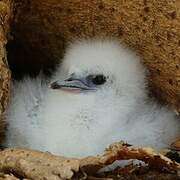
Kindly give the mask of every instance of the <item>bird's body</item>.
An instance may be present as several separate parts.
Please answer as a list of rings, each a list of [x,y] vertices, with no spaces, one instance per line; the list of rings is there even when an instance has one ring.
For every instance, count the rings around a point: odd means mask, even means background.
[[[40,76],[35,79],[27,78],[14,84],[12,99],[7,114],[7,120],[9,124],[7,132],[7,138],[5,145],[11,147],[27,147],[45,151],[49,151],[56,154],[74,157],[80,157],[99,154],[110,144],[121,140],[125,141],[136,146],[153,146],[157,148],[163,148],[168,147],[173,140],[180,135],[180,127],[179,122],[173,113],[165,107],[161,107],[147,98],[145,74],[144,67],[141,65],[138,57],[130,51],[121,46],[117,42],[111,41],[85,41],[75,44],[67,50],[65,57],[61,66],[59,66],[50,81],[57,81],[49,87],[49,80],[46,81]]]

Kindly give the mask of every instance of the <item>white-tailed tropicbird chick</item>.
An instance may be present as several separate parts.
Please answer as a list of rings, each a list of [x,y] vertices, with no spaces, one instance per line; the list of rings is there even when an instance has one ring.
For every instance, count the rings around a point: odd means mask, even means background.
[[[66,52],[62,65],[58,67],[55,73],[51,79],[51,87],[39,77],[35,79],[26,78],[22,81],[14,83],[13,93],[7,116],[8,125],[7,138],[5,145],[9,147],[26,147],[54,153],[71,157],[80,157],[99,154],[110,144],[121,140],[125,141],[136,146],[152,146],[158,148],[165,148],[180,135],[180,125],[173,112],[172,112],[165,107],[161,107],[151,100],[147,98],[145,74],[145,70],[140,62],[140,58],[132,52],[119,44],[115,41],[87,40],[79,42],[73,44]]]

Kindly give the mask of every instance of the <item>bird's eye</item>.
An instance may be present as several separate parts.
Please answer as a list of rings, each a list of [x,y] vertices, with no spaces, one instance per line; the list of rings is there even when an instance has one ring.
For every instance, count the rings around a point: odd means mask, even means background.
[[[106,81],[106,77],[105,76],[100,74],[101,75],[91,75],[88,77],[89,81],[90,79],[92,83],[96,85],[101,85],[105,83]]]

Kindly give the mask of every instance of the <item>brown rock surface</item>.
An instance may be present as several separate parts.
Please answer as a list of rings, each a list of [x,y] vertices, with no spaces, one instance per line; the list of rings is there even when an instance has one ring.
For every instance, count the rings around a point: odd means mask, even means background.
[[[7,40],[6,36],[8,32],[9,28],[9,22],[11,11],[10,12],[11,6],[11,4],[9,0],[2,0],[4,1],[0,1],[0,144],[3,139],[4,136],[5,124],[3,116],[4,113],[6,108],[9,96],[10,75],[10,74],[7,63],[6,53],[5,46],[7,42]]]
[[[16,62],[17,67],[19,62],[19,68],[28,69],[27,66],[36,69],[42,66],[51,66],[53,63],[58,61],[62,55],[62,49],[67,45],[65,44],[75,38],[100,36],[105,37],[107,36],[116,37],[122,40],[139,51],[144,59],[144,61],[150,71],[150,81],[154,92],[159,96],[175,106],[178,111],[180,111],[180,0],[131,0],[127,1],[123,0],[65,0],[36,0],[26,1],[16,0],[17,7],[15,12],[16,16],[13,28],[13,34],[15,38],[15,43],[24,48],[24,52],[19,57],[26,57],[23,55],[27,53],[26,59],[20,58]]]
[[[89,179],[93,180],[97,179],[101,180],[116,179],[123,179],[121,180],[130,179],[152,179],[173,180],[178,179],[178,174],[177,174],[180,169],[180,164],[174,162],[162,155],[153,151],[153,150],[148,148],[136,149],[117,143],[118,144],[111,145],[109,149],[107,149],[105,153],[96,157],[89,157],[82,159],[70,159],[62,157],[55,156],[49,153],[44,153],[37,151],[33,151],[25,149],[7,149],[0,152],[0,171],[2,175],[0,173],[0,179],[15,179],[16,176],[19,179],[50,180],[73,179]],[[143,161],[147,163],[147,167],[139,167],[134,165],[128,166],[124,168],[118,168],[118,170],[112,171],[107,174],[97,174],[97,171],[103,167],[110,164],[116,160],[124,160],[127,159],[138,159]]]

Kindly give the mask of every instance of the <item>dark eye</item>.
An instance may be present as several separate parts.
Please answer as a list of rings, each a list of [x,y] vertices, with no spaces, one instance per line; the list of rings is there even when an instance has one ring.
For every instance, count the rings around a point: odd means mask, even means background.
[[[106,81],[106,77],[103,75],[93,75],[92,77],[91,75],[91,80],[93,84],[97,85],[101,85],[105,83]]]

